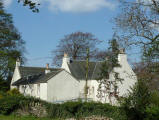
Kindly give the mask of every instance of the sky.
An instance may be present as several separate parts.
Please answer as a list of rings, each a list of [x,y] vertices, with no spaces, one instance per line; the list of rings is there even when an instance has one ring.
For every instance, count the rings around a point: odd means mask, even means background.
[[[25,56],[27,59],[26,66],[38,66],[45,67],[46,63],[52,64],[53,53],[51,51],[55,50],[59,42],[64,36],[73,32],[81,31],[82,32],[89,32],[95,35],[99,40],[103,40],[102,44],[98,45],[99,48],[104,49],[108,48],[108,41],[112,38],[114,25],[113,21],[113,17],[115,17],[119,10],[117,0],[33,0],[42,4],[39,7],[40,13],[34,13],[27,7],[23,7],[22,3],[18,5],[17,0],[3,0],[5,8],[7,12],[12,14],[13,18],[14,24],[22,36],[22,38],[26,43],[26,51]]]

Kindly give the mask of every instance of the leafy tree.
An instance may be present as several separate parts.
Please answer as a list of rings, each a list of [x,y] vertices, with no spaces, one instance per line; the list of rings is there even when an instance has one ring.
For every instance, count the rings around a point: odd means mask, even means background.
[[[31,0],[18,0],[18,3],[23,2],[23,6],[29,6],[29,7],[32,11],[37,13],[38,11],[39,13],[39,9],[36,7],[40,5],[39,3],[34,2]]]
[[[8,87],[12,76],[15,65],[15,62],[18,57],[22,58],[23,59],[24,46],[25,42],[22,40],[20,35],[17,30],[13,24],[12,18],[11,14],[9,14],[4,11],[2,2],[0,2],[0,83],[4,83],[7,82],[8,86],[6,87]],[[1,85],[0,89],[2,87]]]
[[[82,60],[82,59],[85,60],[87,55],[86,54],[87,48],[89,48],[90,54],[89,58],[91,59],[95,58],[94,56],[97,50],[97,43],[98,45],[101,41],[94,37],[95,36],[90,33],[76,32],[65,36],[63,37],[65,38],[61,39],[56,49],[52,52],[54,56],[53,61],[53,62],[55,65],[59,65],[60,64],[64,53],[67,53],[71,58],[75,60],[79,59]]]

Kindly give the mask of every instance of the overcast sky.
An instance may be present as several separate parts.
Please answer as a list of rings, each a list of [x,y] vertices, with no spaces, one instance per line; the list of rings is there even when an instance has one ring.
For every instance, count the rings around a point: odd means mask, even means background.
[[[105,41],[99,45],[100,48],[105,49],[108,47],[107,42],[111,39],[113,32],[112,27],[113,29],[113,25],[112,18],[117,14],[118,8],[118,3],[114,0],[33,0],[40,3],[41,3],[40,8],[40,13],[32,13],[28,8],[23,6],[22,4],[18,4],[16,0],[3,0],[5,7],[6,11],[12,14],[15,26],[16,26],[21,34],[24,41],[26,41],[26,57],[28,60],[26,65],[33,66],[45,66],[46,62],[51,64],[51,51],[55,49],[60,39],[61,39],[66,35],[76,31],[89,32],[93,34],[99,39]]]

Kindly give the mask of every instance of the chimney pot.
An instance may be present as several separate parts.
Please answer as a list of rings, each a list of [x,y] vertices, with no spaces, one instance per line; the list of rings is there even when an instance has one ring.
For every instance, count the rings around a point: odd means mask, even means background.
[[[45,74],[47,74],[51,72],[49,69],[49,64],[47,62],[46,67]]]
[[[49,69],[49,64],[47,62],[46,67],[46,69]]]
[[[64,53],[64,56],[65,58],[69,56],[68,55],[67,53]]]

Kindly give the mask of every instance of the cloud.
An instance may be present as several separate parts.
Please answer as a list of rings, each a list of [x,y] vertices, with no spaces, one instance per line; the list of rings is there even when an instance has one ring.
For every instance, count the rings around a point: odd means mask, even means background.
[[[4,5],[4,7],[9,7],[11,5],[12,1],[13,0],[2,0],[2,1]]]
[[[108,8],[112,10],[113,9],[115,9],[116,5],[116,3],[110,2],[107,0],[46,0],[50,3],[49,5],[49,9],[51,9],[53,11],[69,12],[76,12],[74,13],[81,12],[89,12],[96,11],[102,8]]]
[[[51,11],[56,12],[69,12],[76,13],[87,12],[91,12],[96,11],[102,8],[107,8],[111,10],[115,9],[115,8],[117,4],[117,2],[112,2],[117,0],[31,0],[34,2],[41,3],[41,7],[43,4],[43,6],[46,5]],[[13,0],[2,0],[4,4],[5,7],[7,7],[11,4]],[[45,4],[46,3],[48,4]]]

